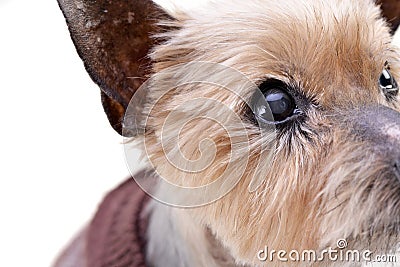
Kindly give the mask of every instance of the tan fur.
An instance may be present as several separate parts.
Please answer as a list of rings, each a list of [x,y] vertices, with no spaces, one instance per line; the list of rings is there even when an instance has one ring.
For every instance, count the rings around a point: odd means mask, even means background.
[[[328,246],[335,247],[337,239],[346,238],[352,247],[369,248],[379,251],[393,247],[396,234],[389,227],[398,220],[400,206],[396,191],[388,187],[384,164],[369,145],[355,138],[338,116],[355,107],[378,103],[400,110],[399,102],[388,103],[377,88],[377,80],[387,60],[394,75],[400,70],[398,54],[390,44],[391,39],[378,7],[371,1],[319,0],[301,0],[271,1],[267,0],[231,1],[222,0],[211,4],[205,8],[177,14],[177,20],[169,23],[178,26],[177,30],[165,34],[169,40],[155,48],[153,54],[155,77],[150,86],[149,99],[160,99],[152,109],[146,126],[145,143],[149,159],[159,174],[170,181],[183,186],[200,186],[215,180],[227,170],[227,161],[245,169],[239,182],[228,195],[210,204],[180,211],[181,220],[196,225],[192,228],[204,232],[208,228],[238,264],[260,265],[255,253],[266,245],[276,249],[322,249]],[[302,88],[303,93],[314,100],[315,104],[308,112],[307,124],[278,136],[273,164],[269,165],[266,158],[260,158],[260,144],[271,142],[271,137],[262,135],[254,124],[245,120],[240,124],[227,114],[220,114],[217,106],[184,104],[197,97],[213,99],[231,108],[235,114],[243,114],[243,100],[229,91],[212,84],[186,84],[172,90],[171,84],[192,80],[201,80],[201,75],[210,75],[236,89],[242,98],[250,98],[254,88],[241,86],[220,73],[188,73],[183,65],[194,61],[215,62],[235,69],[257,85],[267,77],[277,78]],[[190,173],[173,166],[166,157],[177,158],[181,152],[187,160],[198,160],[209,153],[213,163],[204,167],[204,161],[198,161],[201,171]],[[183,125],[184,112],[192,114],[218,114],[221,121],[233,125],[230,133],[215,121],[200,118]],[[247,188],[254,174],[263,174],[263,184],[251,194]],[[232,153],[232,133],[242,145],[243,153]],[[174,127],[182,126],[178,146],[173,141]],[[163,125],[168,116],[176,125]],[[181,113],[171,112],[178,106],[184,107]],[[234,170],[225,177],[239,175]],[[400,135],[390,127],[391,134]],[[168,73],[156,75],[168,68]],[[249,158],[244,157],[248,148]]]

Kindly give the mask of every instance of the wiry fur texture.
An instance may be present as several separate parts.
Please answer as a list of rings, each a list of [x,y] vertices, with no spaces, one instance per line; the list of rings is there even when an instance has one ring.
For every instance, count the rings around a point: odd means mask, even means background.
[[[237,186],[226,196],[208,205],[192,209],[164,208],[176,210],[169,213],[167,221],[181,224],[175,227],[183,236],[171,249],[187,248],[193,264],[204,264],[197,257],[205,257],[211,267],[215,265],[203,251],[210,251],[205,243],[208,228],[224,250],[233,257],[236,264],[261,265],[255,254],[267,244],[270,248],[292,250],[312,249],[320,250],[330,246],[335,247],[338,239],[347,238],[350,247],[380,251],[392,248],[399,230],[400,206],[400,183],[391,172],[384,156],[375,151],[373,142],[358,137],[350,118],[359,108],[380,104],[400,111],[399,98],[388,101],[377,86],[377,81],[387,61],[395,77],[400,68],[398,55],[390,45],[391,39],[385,23],[380,17],[380,9],[371,1],[321,0],[296,0],[274,1],[267,0],[231,1],[220,0],[204,8],[185,13],[175,13],[176,21],[164,23],[177,28],[163,35],[169,40],[156,47],[152,55],[155,74],[171,67],[167,73],[153,79],[149,93],[149,99],[160,99],[150,112],[151,116],[147,122],[145,135],[147,154],[158,173],[172,182],[186,186],[199,186],[217,179],[225,171],[227,162],[244,167],[245,171]],[[213,76],[234,88],[241,88],[240,95],[250,99],[255,88],[243,88],[219,73],[188,73],[181,63],[189,63],[193,61],[215,62],[234,68],[256,84],[271,77],[284,81],[299,90],[298,94],[309,102],[302,119],[278,131],[274,160],[271,166],[260,155],[260,146],[271,141],[269,136],[264,136],[253,122],[247,118],[243,101],[229,91],[210,84],[190,84],[171,90],[171,81],[201,80],[201,75]],[[168,135],[171,127],[164,126],[165,119],[176,106],[183,105],[186,113],[199,114],[216,113],[225,123],[231,119],[228,114],[220,114],[217,106],[184,106],[185,102],[197,97],[212,98],[230,107],[243,117],[244,128],[238,125],[232,133],[238,138],[249,138],[250,159],[243,159],[241,153],[232,153],[230,140],[226,130],[214,121],[202,118],[185,124],[179,137],[179,147],[174,143],[169,143],[174,137]],[[200,172],[190,173],[180,170],[169,163],[165,155],[176,159],[181,152],[187,159],[196,160],[214,147],[216,151],[212,164]],[[263,184],[251,194],[247,187],[254,174],[263,175]],[[162,234],[151,234],[160,225],[154,222],[150,229],[150,243],[156,249]],[[398,141],[400,134],[398,126],[388,125],[387,131],[380,133],[385,137],[390,132]],[[209,139],[214,143],[203,143],[203,154],[199,151],[200,140]],[[181,117],[174,113],[172,120],[179,126]],[[197,243],[191,240],[191,233],[196,237],[202,236]],[[153,210],[153,218],[158,218],[159,207]],[[161,131],[165,137],[165,147],[161,146]],[[234,171],[227,176],[239,175]]]

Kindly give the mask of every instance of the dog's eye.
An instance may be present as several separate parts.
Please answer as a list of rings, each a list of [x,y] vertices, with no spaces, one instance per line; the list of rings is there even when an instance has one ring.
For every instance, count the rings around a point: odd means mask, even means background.
[[[398,85],[396,81],[390,72],[387,68],[383,69],[383,70],[379,79],[379,86],[384,94],[388,99],[392,99],[397,96],[399,90]]]
[[[270,82],[264,83],[260,86],[261,93],[262,91],[262,96],[259,96],[254,106],[254,112],[258,120],[261,120],[262,122],[279,123],[285,121],[294,115],[298,112],[295,101],[294,100],[282,84],[275,82]]]

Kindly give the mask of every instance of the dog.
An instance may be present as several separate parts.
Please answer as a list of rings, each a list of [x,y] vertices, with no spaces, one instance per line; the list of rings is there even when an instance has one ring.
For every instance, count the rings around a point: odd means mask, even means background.
[[[400,113],[399,90],[400,54],[390,41],[400,22],[400,1],[286,0],[213,1],[194,9],[161,6],[151,1],[58,0],[77,50],[93,80],[100,86],[103,106],[112,127],[127,138],[126,148],[133,144],[141,148],[148,163],[148,169],[132,175],[136,183],[130,179],[107,196],[92,221],[58,260],[55,266],[280,266],[335,266],[360,265],[376,259],[376,255],[396,252],[400,226]],[[363,258],[349,260],[346,251],[355,254]],[[315,258],[304,259],[304,251]]]

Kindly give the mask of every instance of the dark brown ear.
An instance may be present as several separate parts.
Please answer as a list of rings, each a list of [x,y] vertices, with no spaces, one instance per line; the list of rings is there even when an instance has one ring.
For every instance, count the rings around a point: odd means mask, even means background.
[[[393,34],[397,29],[400,23],[400,0],[377,0],[377,4],[381,5],[382,13],[391,28],[391,33]]]
[[[83,61],[86,69],[91,77],[101,88],[101,97],[103,106],[111,125],[118,133],[122,134],[122,120],[131,97],[146,79],[151,69],[151,63],[147,54],[155,43],[151,36],[162,30],[155,24],[161,19],[170,19],[165,12],[150,0],[121,0],[117,1],[103,0],[58,0],[59,5],[66,19],[71,36],[79,55]]]

